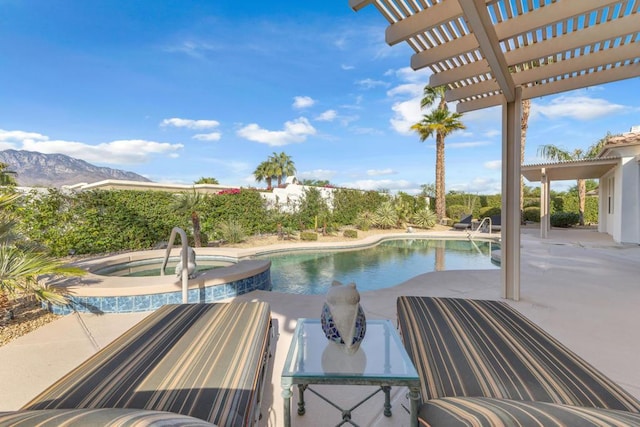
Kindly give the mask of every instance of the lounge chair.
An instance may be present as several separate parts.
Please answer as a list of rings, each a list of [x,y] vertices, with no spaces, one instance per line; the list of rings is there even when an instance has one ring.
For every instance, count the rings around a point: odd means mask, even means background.
[[[502,215],[498,214],[490,217],[491,221],[491,230],[492,232],[497,231],[501,231],[501,216]]]
[[[196,418],[220,426],[254,426],[259,418],[262,391],[270,349],[271,332],[271,320],[269,304],[261,302],[249,303],[232,303],[165,305],[150,315],[40,394],[21,409],[26,411],[60,409],[142,409],[152,411],[162,411]]]
[[[539,426],[640,426],[640,402],[597,370],[508,305],[498,301],[402,296],[397,300],[398,326],[406,348],[421,378],[422,403],[419,412],[419,418],[423,425],[440,426]]]
[[[454,229],[459,230],[465,230],[471,228],[472,220],[472,215],[467,215],[458,222],[453,225]]]

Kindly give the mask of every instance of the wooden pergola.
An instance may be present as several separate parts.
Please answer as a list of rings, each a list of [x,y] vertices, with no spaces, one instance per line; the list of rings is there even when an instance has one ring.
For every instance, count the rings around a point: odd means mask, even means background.
[[[465,112],[502,105],[502,275],[503,297],[518,300],[520,296],[520,222],[519,199],[520,195],[521,111],[522,100],[640,76],[640,27],[639,0],[353,0],[349,0],[350,7],[356,11],[368,5],[374,6],[388,22],[386,41],[390,46],[405,41],[415,52],[411,58],[411,67],[416,70],[427,67],[433,72],[428,85],[447,87],[446,101],[457,102],[457,112]]]

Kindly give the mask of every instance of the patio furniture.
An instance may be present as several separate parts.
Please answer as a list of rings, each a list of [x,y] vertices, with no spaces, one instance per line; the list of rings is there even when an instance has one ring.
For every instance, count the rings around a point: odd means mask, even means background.
[[[271,333],[271,320],[269,304],[261,302],[243,303],[189,304],[163,306],[151,314],[25,405],[22,410],[101,408],[122,408],[162,411],[193,417],[221,426],[247,426],[256,424],[260,414],[260,405],[270,347]]]
[[[297,385],[299,394],[298,416],[306,413],[304,395],[307,390],[320,397],[342,413],[342,420],[338,425],[348,424],[356,425],[351,421],[352,411],[381,391],[385,395],[384,416],[391,417],[390,390],[392,386],[408,386],[411,403],[410,426],[416,427],[420,383],[418,375],[402,344],[400,337],[389,320],[368,320],[366,334],[357,352],[348,354],[337,344],[326,338],[319,319],[298,319],[297,324],[282,373],[281,382],[284,401],[284,426],[289,427],[291,423],[290,409],[293,385]],[[380,387],[351,408],[343,408],[311,388],[311,384],[357,385],[372,385]]]
[[[419,412],[420,420],[428,425],[465,426],[554,425],[601,425],[640,426],[640,402],[543,330],[505,303],[497,301],[426,297],[402,296],[397,299],[398,327],[406,348],[421,378],[422,403]]]
[[[471,214],[462,218],[458,223],[454,223],[453,227],[457,230],[465,230],[471,228],[472,222],[472,216]]]

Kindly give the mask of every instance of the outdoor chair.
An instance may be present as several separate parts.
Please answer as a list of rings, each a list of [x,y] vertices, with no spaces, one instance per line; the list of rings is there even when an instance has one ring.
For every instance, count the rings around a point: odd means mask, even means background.
[[[398,328],[404,343],[421,379],[421,404],[419,414],[420,425],[437,426],[548,426],[640,426],[640,402],[543,330],[505,303],[497,301],[426,297],[402,296],[397,299]]]
[[[22,410],[36,415],[43,413],[36,410],[71,409],[133,409],[160,411],[192,417],[220,426],[255,426],[260,415],[260,405],[270,351],[272,330],[269,304],[262,302],[242,303],[186,304],[163,306],[151,314],[25,405]],[[0,414],[0,426],[5,418],[13,414]]]
[[[468,215],[464,217],[458,222],[453,225],[454,229],[459,230],[466,230],[471,228],[472,220],[472,215]]]

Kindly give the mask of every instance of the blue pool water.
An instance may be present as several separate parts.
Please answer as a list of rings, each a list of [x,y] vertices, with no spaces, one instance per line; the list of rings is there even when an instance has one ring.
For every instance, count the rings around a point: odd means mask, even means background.
[[[374,247],[356,250],[324,252],[302,252],[264,256],[272,261],[271,272],[272,290],[278,292],[300,294],[325,294],[334,279],[344,283],[355,282],[360,291],[376,290],[394,286],[418,275],[432,271],[482,269],[495,269],[499,268],[491,262],[491,251],[500,248],[497,243],[477,241],[457,240],[405,239],[386,241]]]

